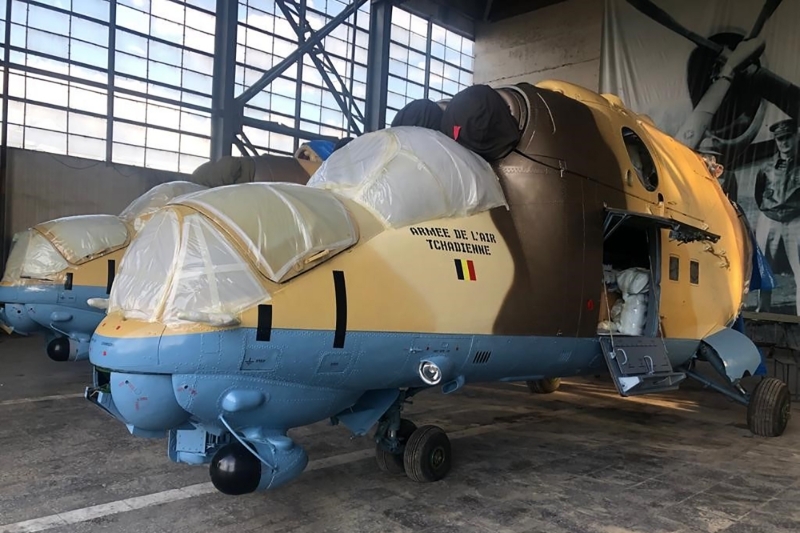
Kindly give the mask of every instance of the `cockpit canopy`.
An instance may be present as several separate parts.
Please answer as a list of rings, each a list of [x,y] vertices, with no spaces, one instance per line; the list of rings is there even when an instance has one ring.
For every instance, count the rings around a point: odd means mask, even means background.
[[[414,127],[398,127],[365,134],[333,153],[306,185],[282,182],[253,182],[217,187],[173,199],[144,225],[128,248],[111,291],[108,313],[120,312],[128,318],[174,324],[186,321],[223,325],[235,322],[237,314],[270,298],[267,286],[259,280],[259,275],[275,283],[282,283],[354,246],[360,237],[358,224],[347,204],[361,204],[389,229],[438,218],[466,216],[507,204],[497,176],[486,161],[440,132]]]
[[[358,202],[379,218],[386,227],[395,228],[435,219],[467,216],[499,206],[508,206],[498,178],[488,162],[441,132],[422,127],[398,126],[369,133],[357,138],[332,154],[310,178],[307,186],[327,189]]]
[[[68,216],[39,224],[15,235],[3,279],[4,283],[27,279],[57,281],[61,273],[71,265],[79,265],[99,255],[112,252],[127,245],[129,241],[128,226],[115,215],[93,215]]]
[[[207,190],[206,186],[201,185],[187,181],[171,181],[153,187],[130,203],[119,215],[122,220],[129,224],[138,232],[143,224],[146,218],[173,199],[180,196],[202,190]]]
[[[130,203],[119,216],[100,214],[67,216],[41,223],[15,235],[2,280],[6,283],[23,283],[27,280],[60,281],[64,271],[71,265],[77,266],[97,256],[113,252],[127,245],[130,239],[130,228],[137,232],[148,217],[171,200],[186,194],[208,189],[207,187],[186,181],[171,181],[153,187]]]
[[[341,200],[327,191],[290,183],[255,182],[214,188],[177,198],[148,221],[127,250],[110,295],[109,312],[120,310],[126,317],[150,321],[160,320],[167,324],[184,320],[223,321],[270,297],[258,279],[257,272],[276,283],[283,282],[352,246],[359,238],[357,224]]]

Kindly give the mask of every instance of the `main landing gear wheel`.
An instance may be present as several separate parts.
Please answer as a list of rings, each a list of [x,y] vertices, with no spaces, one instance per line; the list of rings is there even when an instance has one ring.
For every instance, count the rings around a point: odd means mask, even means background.
[[[541,394],[547,394],[557,391],[561,382],[561,378],[548,378],[532,381],[526,381],[527,386],[531,392]]]
[[[418,482],[433,482],[444,478],[450,470],[452,461],[450,440],[441,428],[431,425],[427,425],[415,430],[406,443],[403,458],[406,474],[412,480]]]
[[[791,396],[787,385],[778,379],[767,377],[758,383],[751,396],[747,411],[747,421],[750,431],[756,435],[768,437],[774,437],[782,435],[788,423],[791,413]]]
[[[376,444],[376,460],[381,471],[394,475],[399,475],[405,473],[403,454],[404,446],[413,433],[417,430],[417,426],[409,420],[405,419],[401,419],[397,437],[400,447],[400,453],[393,453],[383,448],[380,444]]]

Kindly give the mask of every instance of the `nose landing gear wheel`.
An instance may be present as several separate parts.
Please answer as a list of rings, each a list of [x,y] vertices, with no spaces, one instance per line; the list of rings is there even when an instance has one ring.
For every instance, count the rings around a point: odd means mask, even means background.
[[[788,423],[791,413],[791,397],[787,384],[775,378],[768,377],[759,382],[752,393],[747,410],[747,421],[750,431],[756,435],[768,437],[774,437],[782,435]]]
[[[406,475],[412,480],[418,482],[433,482],[444,478],[450,470],[452,461],[450,441],[445,432],[437,426],[427,425],[416,430],[407,441],[403,456]]]
[[[555,392],[560,387],[561,378],[548,378],[532,381],[526,381],[526,384],[530,391],[534,393],[545,394]]]
[[[416,425],[408,419],[401,419],[399,428],[397,433],[397,437],[400,448],[400,453],[393,453],[383,448],[380,444],[376,444],[376,460],[381,471],[394,475],[399,475],[405,473],[403,454],[404,447],[411,436],[417,429]]]

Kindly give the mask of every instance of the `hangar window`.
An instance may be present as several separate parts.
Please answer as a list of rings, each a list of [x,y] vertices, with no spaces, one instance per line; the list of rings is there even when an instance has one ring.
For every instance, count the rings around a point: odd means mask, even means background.
[[[655,191],[658,185],[658,177],[655,164],[653,159],[645,144],[639,136],[631,129],[624,127],[622,130],[623,139],[631,162],[643,186],[649,191]]]

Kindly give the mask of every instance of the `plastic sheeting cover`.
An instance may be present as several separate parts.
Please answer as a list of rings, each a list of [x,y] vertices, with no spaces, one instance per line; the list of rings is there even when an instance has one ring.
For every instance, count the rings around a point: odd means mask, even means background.
[[[260,182],[214,188],[172,202],[193,207],[212,217],[234,235],[238,236],[250,251],[253,260],[263,274],[274,282],[282,282],[317,264],[312,258],[327,259],[355,244],[358,240],[358,230],[354,221],[342,202],[334,195],[327,191],[291,183],[272,183]]]
[[[269,295],[254,276],[253,271],[217,229],[203,215],[195,214],[184,218],[179,256],[164,310],[163,323],[168,324],[180,322],[182,313],[188,311],[192,314],[209,315],[234,315],[266,299]]]
[[[138,232],[143,224],[142,218],[150,215],[173,199],[182,195],[191,193],[207,189],[208,187],[187,181],[173,181],[160,184],[150,189],[130,203],[120,214],[120,218],[134,227],[134,230]]]
[[[184,314],[195,316],[235,315],[270,296],[259,283],[252,270],[214,225],[201,214],[188,215],[180,224],[174,211],[166,210],[156,213],[132,242],[122,262],[110,296],[109,312],[121,311],[126,318],[152,321],[161,320],[166,326],[182,322]]]
[[[69,267],[68,263],[46,238],[31,229],[15,234],[2,281],[9,283],[19,282],[22,278],[46,280],[53,279],[55,275]]]
[[[403,126],[380,130],[362,135],[333,153],[311,177],[307,186],[330,189],[360,203],[381,218],[386,226],[399,227],[439,218],[467,216],[499,206],[508,206],[497,176],[486,161],[441,132],[419,127]]]
[[[156,212],[132,241],[121,261],[109,298],[109,313],[121,310],[126,318],[145,320],[155,320],[167,290],[170,277],[178,252],[178,245],[180,241],[178,216],[170,210]]]
[[[128,242],[129,237],[128,226],[118,217],[113,215],[96,214],[88,215],[69,216],[42,223],[35,226],[34,230],[40,231],[71,264],[79,264],[100,253],[113,251],[123,246]]]
[[[57,274],[68,268],[69,264],[53,245],[39,233],[29,229],[18,233],[14,237],[14,243],[6,265],[6,270],[2,281],[14,283],[23,278],[31,279],[53,280]]]
[[[5,283],[12,283],[19,280],[22,274],[24,263],[26,253],[30,239],[31,230],[28,230],[14,234],[8,258],[7,259],[4,272],[1,281]]]

